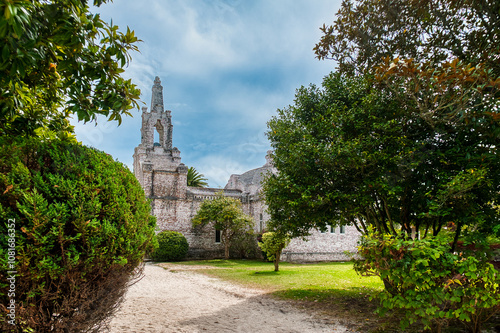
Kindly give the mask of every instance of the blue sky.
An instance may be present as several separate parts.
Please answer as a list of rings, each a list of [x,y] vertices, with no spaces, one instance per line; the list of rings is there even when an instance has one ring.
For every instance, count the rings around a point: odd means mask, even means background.
[[[182,163],[194,167],[208,178],[210,187],[224,187],[231,174],[239,174],[264,164],[266,151],[271,148],[265,134],[267,121],[280,109],[293,103],[295,90],[303,85],[320,84],[324,76],[334,69],[335,63],[315,59],[312,49],[321,36],[319,27],[332,22],[341,0],[175,0],[117,0],[94,10],[107,22],[113,21],[123,32],[128,25],[143,42],[139,44],[140,52],[131,54],[133,59],[123,76],[133,80],[142,91],[141,100],[149,107],[154,76],[159,76],[162,82],[165,108],[171,110],[174,127],[173,143],[181,152]],[[141,112],[134,109],[133,118],[127,117],[119,128],[115,122],[100,121],[96,124],[74,123],[77,139],[85,144],[105,151],[132,169],[132,153],[140,141]]]

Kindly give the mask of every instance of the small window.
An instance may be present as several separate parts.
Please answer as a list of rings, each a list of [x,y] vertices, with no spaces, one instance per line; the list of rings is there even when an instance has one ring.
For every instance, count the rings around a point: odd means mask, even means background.
[[[330,226],[330,233],[335,233],[335,227],[334,226]]]
[[[215,243],[220,243],[221,241],[221,234],[220,230],[215,230]]]
[[[340,234],[345,234],[345,226],[340,226]]]

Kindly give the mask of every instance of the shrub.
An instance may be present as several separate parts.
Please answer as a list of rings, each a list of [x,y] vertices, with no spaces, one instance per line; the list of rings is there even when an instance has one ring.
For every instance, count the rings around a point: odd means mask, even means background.
[[[279,233],[271,232],[267,232],[262,235],[262,242],[258,245],[266,255],[268,260],[273,261],[275,265],[275,271],[279,271],[279,264],[282,250],[287,246],[290,240],[288,236],[283,235]]]
[[[381,306],[378,312],[382,314],[391,309],[401,309],[405,313],[401,323],[402,329],[419,320],[428,328],[438,332],[451,321],[459,320],[468,327],[471,332],[480,332],[482,324],[500,310],[500,279],[499,274],[492,265],[473,256],[464,256],[462,252],[454,253],[450,251],[450,239],[443,237],[430,237],[420,240],[405,240],[388,236],[378,236],[372,233],[363,238],[358,250],[365,260],[356,262],[355,269],[363,275],[378,275],[384,282],[386,289],[380,295]]]
[[[121,300],[127,287],[141,272],[144,253],[149,249],[154,232],[155,218],[150,215],[150,206],[136,178],[126,167],[105,153],[74,143],[50,141],[40,142],[37,138],[23,139],[10,139],[3,137],[0,142],[0,265],[1,331],[72,332],[100,332]],[[15,299],[15,326],[8,324],[13,316],[7,316],[6,304]],[[9,263],[9,244],[15,245],[15,263]],[[15,292],[7,284],[15,277]]]
[[[153,260],[158,261],[178,261],[184,259],[187,255],[189,246],[185,236],[181,233],[173,231],[166,230],[161,232],[157,235],[158,247],[153,251],[151,256]]]

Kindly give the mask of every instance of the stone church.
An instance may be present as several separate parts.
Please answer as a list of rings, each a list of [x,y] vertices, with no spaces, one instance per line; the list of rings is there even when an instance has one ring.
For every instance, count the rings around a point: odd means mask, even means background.
[[[150,109],[142,107],[141,143],[135,148],[133,157],[134,161],[134,173],[144,190],[147,197],[151,200],[152,212],[157,218],[157,225],[160,230],[169,230],[181,232],[186,238],[189,244],[188,258],[221,258],[224,252],[216,230],[207,226],[203,233],[195,232],[191,226],[191,221],[202,202],[215,196],[217,192],[223,191],[224,195],[240,200],[245,213],[253,217],[255,222],[254,229],[258,233],[264,230],[269,216],[266,211],[266,205],[260,194],[262,180],[268,172],[276,172],[268,158],[264,166],[246,172],[240,175],[231,175],[224,189],[188,187],[187,182],[188,167],[181,162],[180,150],[173,146],[172,137],[173,128],[171,110],[164,110],[163,97],[163,90],[160,79],[156,77],[153,85]],[[342,260],[348,259],[343,251],[355,252],[359,234],[354,227],[348,227],[342,228],[330,228],[327,232],[313,231],[307,241],[294,239],[283,252],[283,260],[295,261]],[[158,142],[153,142],[157,131]]]

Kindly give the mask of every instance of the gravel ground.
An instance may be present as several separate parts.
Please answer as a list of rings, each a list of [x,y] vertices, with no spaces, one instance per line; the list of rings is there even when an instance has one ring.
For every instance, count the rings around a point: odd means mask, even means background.
[[[183,333],[212,332],[223,333],[227,332],[270,333],[312,333],[335,332],[354,332],[344,326],[316,318],[295,308],[287,301],[277,300],[265,295],[263,291],[242,288],[205,275],[190,271],[168,270],[148,262],[145,267],[145,274],[144,278],[128,290],[124,303],[111,322],[111,333],[158,332],[166,333],[175,332]]]

